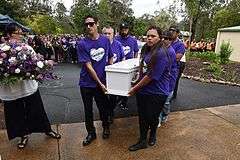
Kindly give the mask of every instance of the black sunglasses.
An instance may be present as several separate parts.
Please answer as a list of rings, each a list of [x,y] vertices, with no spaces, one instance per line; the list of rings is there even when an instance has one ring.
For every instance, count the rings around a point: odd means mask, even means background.
[[[84,26],[89,27],[87,26],[93,27],[95,24],[95,22],[89,22],[84,24],[86,25]]]

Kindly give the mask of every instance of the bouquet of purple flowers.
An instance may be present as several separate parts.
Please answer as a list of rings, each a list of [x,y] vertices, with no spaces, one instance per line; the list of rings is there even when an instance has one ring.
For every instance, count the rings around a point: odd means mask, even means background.
[[[43,56],[35,52],[32,47],[26,44],[22,43],[16,44],[17,43],[13,44],[3,43],[5,44],[0,44],[0,85],[10,85],[14,84],[18,81],[23,80],[35,80],[39,82],[41,82],[44,80],[54,79],[57,78],[53,75],[52,70],[53,72],[53,66],[54,62],[51,60],[44,60]]]

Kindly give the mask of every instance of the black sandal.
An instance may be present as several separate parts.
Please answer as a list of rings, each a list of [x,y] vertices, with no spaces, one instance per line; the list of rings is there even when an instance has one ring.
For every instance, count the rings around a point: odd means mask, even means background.
[[[51,131],[44,134],[46,134],[46,135],[52,138],[56,139],[60,139],[61,137],[61,135],[53,131]]]
[[[22,137],[21,138],[21,139],[18,144],[18,148],[21,149],[25,148],[25,147],[27,144],[28,140],[28,136],[24,136]]]

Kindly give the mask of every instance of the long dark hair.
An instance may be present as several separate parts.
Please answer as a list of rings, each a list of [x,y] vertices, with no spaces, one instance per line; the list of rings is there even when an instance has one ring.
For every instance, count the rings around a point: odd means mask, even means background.
[[[147,66],[148,69],[152,70],[156,64],[157,58],[156,59],[157,55],[159,49],[162,48],[165,50],[166,50],[166,46],[165,45],[162,41],[161,38],[162,40],[162,31],[159,27],[155,26],[150,26],[147,30],[147,31],[152,30],[152,29],[157,31],[158,34],[160,39],[157,43],[152,46],[151,47],[146,44],[142,47],[141,53],[141,57],[142,59],[145,54],[151,54],[151,56],[149,64]],[[140,63],[141,63],[142,66],[143,64],[143,58]]]
[[[5,38],[7,36],[11,36],[16,30],[17,32],[17,28],[16,24],[12,23],[11,23],[7,25],[6,26],[4,30],[4,34]]]

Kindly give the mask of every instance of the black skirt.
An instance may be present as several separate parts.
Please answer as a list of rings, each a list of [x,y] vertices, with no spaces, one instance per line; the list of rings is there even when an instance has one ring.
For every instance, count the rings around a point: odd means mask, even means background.
[[[43,103],[41,98],[39,90],[38,89],[35,93],[29,96],[17,99],[18,100],[5,101],[3,102],[4,104],[5,123],[6,123],[7,132],[9,140],[10,140],[16,137],[20,137],[33,133],[42,133],[49,132],[51,131],[51,127],[46,113],[44,109]]]

